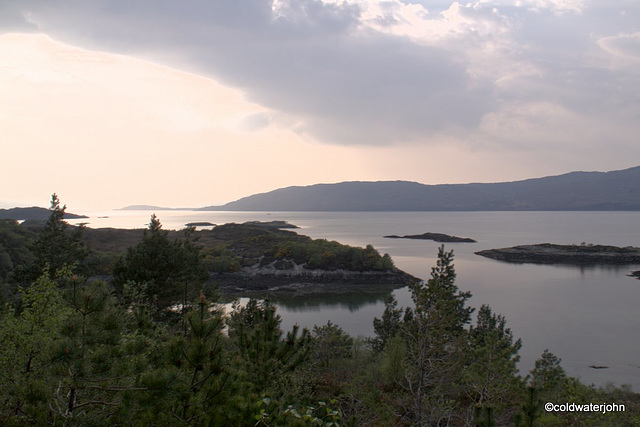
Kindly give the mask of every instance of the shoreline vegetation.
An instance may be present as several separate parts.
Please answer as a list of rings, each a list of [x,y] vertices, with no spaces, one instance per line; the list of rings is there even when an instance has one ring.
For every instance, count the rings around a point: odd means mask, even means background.
[[[471,293],[457,288],[453,252],[440,247],[428,281],[412,280],[408,283],[412,304],[400,308],[392,293],[387,296],[382,317],[373,319],[373,338],[352,337],[330,321],[311,330],[294,325],[289,332],[282,329],[275,305],[268,299],[251,298],[244,306],[235,301],[228,312],[222,309],[218,293],[205,286],[213,270],[219,275],[270,271],[276,277],[317,272],[336,276],[400,274],[387,254],[381,255],[371,246],[356,248],[263,225],[227,224],[208,230],[165,231],[154,214],[146,230],[91,229],[70,226],[63,220],[65,208],[53,194],[50,217],[44,226],[26,226],[11,220],[0,220],[1,265],[9,271],[2,276],[0,319],[0,423],[7,426],[38,425],[132,425],[342,426],[369,425],[425,426],[560,425],[602,426],[637,425],[640,421],[640,395],[626,386],[597,388],[567,375],[559,358],[546,349],[529,372],[517,366],[522,343],[506,325],[506,319],[484,304],[477,309],[468,305]],[[543,402],[571,402],[577,405],[611,401],[625,408],[618,412],[545,412]],[[592,369],[606,369],[605,365],[593,365]]]

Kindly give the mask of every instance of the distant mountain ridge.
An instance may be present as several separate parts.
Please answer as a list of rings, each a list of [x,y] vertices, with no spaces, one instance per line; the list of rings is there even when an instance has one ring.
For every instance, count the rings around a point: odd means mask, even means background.
[[[542,211],[585,211],[640,210],[640,166],[623,170],[607,172],[573,172],[561,175],[512,182],[428,185],[407,181],[349,182],[288,187],[250,196],[219,206],[204,207],[198,210],[247,211]]]

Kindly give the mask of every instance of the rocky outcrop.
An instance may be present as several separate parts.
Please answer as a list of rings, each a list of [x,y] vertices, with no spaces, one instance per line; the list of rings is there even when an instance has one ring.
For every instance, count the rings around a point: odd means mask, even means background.
[[[533,245],[524,245],[507,248],[485,250],[477,252],[475,254],[497,260],[515,263],[560,264],[574,264],[578,265],[593,264],[640,264],[640,248],[634,247],[622,247],[599,245],[561,245],[545,243]]]
[[[238,272],[213,273],[208,283],[217,285],[224,294],[235,295],[266,294],[283,294],[297,296],[315,294],[338,294],[378,292],[382,289],[390,290],[406,286],[409,282],[421,280],[400,270],[396,269],[389,271],[354,271],[341,269],[333,270],[309,269],[302,265],[296,264],[290,261],[286,266],[279,265],[277,261],[265,266],[255,265],[244,267]]]

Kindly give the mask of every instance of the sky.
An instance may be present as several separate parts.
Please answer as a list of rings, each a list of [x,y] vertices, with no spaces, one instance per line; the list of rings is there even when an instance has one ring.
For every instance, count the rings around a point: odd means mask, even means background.
[[[198,207],[225,203],[242,197],[287,186],[348,181],[410,180],[427,184],[511,181],[577,171],[610,171],[640,165],[640,3],[634,0],[482,0],[468,3],[432,0],[183,0],[90,1],[74,0],[0,0],[0,207],[46,205],[55,191],[72,212],[106,210],[136,204],[178,207]]]

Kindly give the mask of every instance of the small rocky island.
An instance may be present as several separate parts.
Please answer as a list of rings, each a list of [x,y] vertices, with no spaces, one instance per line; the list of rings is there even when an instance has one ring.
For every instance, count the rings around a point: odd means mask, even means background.
[[[383,236],[384,238],[409,239],[432,240],[436,242],[447,243],[476,243],[476,240],[469,238],[465,238],[454,236],[449,235],[441,233],[435,233],[428,232],[418,235],[407,235],[403,236],[393,235]]]
[[[282,220],[274,220],[272,221],[249,221],[242,224],[246,225],[259,226],[264,227],[268,227],[280,229],[296,229],[301,228]]]
[[[544,243],[542,244],[524,245],[498,249],[482,250],[474,254],[497,260],[514,263],[559,264],[588,265],[593,264],[640,264],[640,247],[622,247],[603,245],[563,245]]]
[[[216,224],[209,222],[205,221],[201,221],[199,222],[191,222],[184,225],[187,227],[206,227],[215,226]]]
[[[640,280],[640,270],[636,271],[632,271],[629,275],[630,277],[634,277]]]

